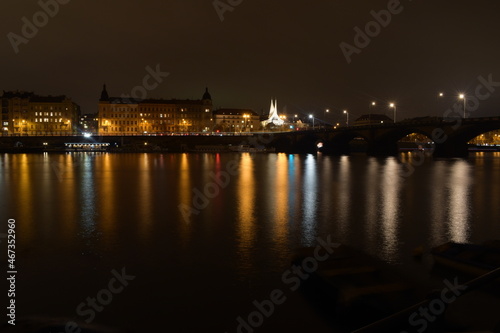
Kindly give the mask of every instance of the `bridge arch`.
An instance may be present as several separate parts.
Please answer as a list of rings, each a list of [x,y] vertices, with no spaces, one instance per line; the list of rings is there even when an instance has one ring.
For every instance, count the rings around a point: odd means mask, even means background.
[[[376,138],[377,141],[382,142],[397,142],[411,134],[419,134],[428,137],[431,141],[433,136],[432,133],[420,128],[414,127],[407,127],[405,128],[396,128],[392,129],[381,135]]]
[[[493,131],[500,130],[500,125],[496,124],[489,125],[485,125],[480,127],[474,126],[464,126],[463,128],[459,128],[453,136],[454,139],[466,143],[474,139],[479,136]]]
[[[327,136],[323,146],[322,151],[327,154],[338,155],[346,155],[351,153],[351,144],[354,140],[358,138],[363,140],[364,142],[368,143],[369,139],[366,135],[357,131],[347,130],[333,133]]]
[[[492,130],[494,131],[489,131],[481,134],[468,141],[469,144],[478,144],[483,145],[487,143],[490,144],[496,145],[500,145],[500,130]]]
[[[399,141],[411,134],[419,134],[429,138],[430,141],[432,141],[432,132],[422,128],[411,126],[393,126],[395,127],[388,128],[384,131],[375,137],[368,149],[368,155],[391,155],[396,156],[399,152]]]

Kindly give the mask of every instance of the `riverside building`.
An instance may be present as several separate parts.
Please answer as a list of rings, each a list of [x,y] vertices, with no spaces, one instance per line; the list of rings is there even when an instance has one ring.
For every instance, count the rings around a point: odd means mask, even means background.
[[[99,102],[98,111],[98,133],[101,135],[133,135],[166,134],[172,132],[207,132],[212,130],[212,99],[207,88],[201,99],[197,100],[183,99],[137,99],[122,97],[109,97],[106,87],[104,84]]]
[[[80,111],[80,107],[69,98],[63,95],[59,96],[43,96],[37,95],[32,92],[16,91],[4,91],[1,97],[2,105],[1,117],[2,125],[2,135],[69,135],[77,133],[78,122]]]

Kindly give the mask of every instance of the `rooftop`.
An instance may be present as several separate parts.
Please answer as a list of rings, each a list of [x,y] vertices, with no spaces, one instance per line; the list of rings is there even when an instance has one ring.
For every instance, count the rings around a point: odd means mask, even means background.
[[[213,114],[216,115],[243,115],[248,114],[254,116],[259,116],[257,113],[252,110],[248,109],[231,109],[227,108],[225,109],[219,109],[214,111]]]

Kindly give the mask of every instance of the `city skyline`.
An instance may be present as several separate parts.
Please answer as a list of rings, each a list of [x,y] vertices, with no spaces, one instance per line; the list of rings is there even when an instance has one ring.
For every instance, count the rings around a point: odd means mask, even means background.
[[[4,11],[0,25],[6,37],[0,49],[3,58],[1,86],[5,90],[32,90],[44,95],[63,93],[71,97],[81,105],[83,114],[96,112],[95,100],[104,82],[118,95],[131,95],[135,88],[143,86],[145,77],[153,72],[162,73],[161,82],[148,81],[147,98],[198,98],[198,91],[208,86],[214,97],[214,108],[241,107],[250,108],[260,114],[267,111],[269,98],[276,96],[288,113],[320,113],[328,107],[332,121],[337,114],[341,118],[343,109],[349,109],[353,117],[368,113],[372,100],[381,105],[397,104],[400,119],[424,116],[439,116],[458,100],[459,94],[474,95],[479,76],[500,82],[500,75],[496,63],[500,50],[493,40],[499,28],[492,24],[499,5],[491,1],[480,1],[471,6],[464,2],[442,1],[438,3],[377,1],[368,4],[324,3],[309,5],[244,2],[225,10],[216,10],[213,2],[182,3],[151,0],[141,6],[113,1],[95,6],[69,1],[58,1],[57,12],[52,0],[37,2],[19,3],[8,0],[9,14]],[[490,98],[481,102],[474,116],[494,116],[500,97],[493,93]],[[25,36],[29,31],[27,22],[38,23],[30,39]]]

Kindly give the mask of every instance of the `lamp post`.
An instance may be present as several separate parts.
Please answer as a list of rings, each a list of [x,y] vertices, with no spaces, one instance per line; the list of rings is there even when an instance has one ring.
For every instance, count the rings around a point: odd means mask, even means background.
[[[281,130],[284,131],[284,128],[286,120],[286,115],[282,115],[278,117],[282,120],[282,122],[281,126],[282,126]]]
[[[397,110],[396,105],[395,103],[390,103],[389,107],[394,109],[394,123],[396,123],[396,114]]]
[[[308,116],[310,117],[308,118],[312,118],[313,124],[313,131],[315,129],[314,122],[314,116],[312,114]]]
[[[325,109],[323,121],[324,126],[326,122],[326,114],[329,113],[330,110],[328,108],[326,109]],[[325,125],[324,127],[326,127]]]
[[[462,94],[459,95],[459,99],[463,99],[464,103],[464,115],[463,117],[465,120],[466,116],[466,95],[462,93]]]
[[[246,133],[248,130],[248,120],[250,116],[251,115],[245,114],[243,115],[244,119],[244,127]]]
[[[441,107],[443,107],[443,105],[441,104],[444,99],[444,95],[446,95],[442,92],[439,92],[437,95],[437,99],[439,104],[437,104]]]
[[[349,126],[349,112],[346,110],[344,110],[343,113],[346,114],[346,125]]]
[[[371,123],[371,115],[374,109],[375,109],[376,103],[374,100],[371,104],[370,111],[370,113],[368,115],[369,123]]]

